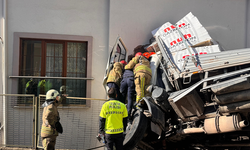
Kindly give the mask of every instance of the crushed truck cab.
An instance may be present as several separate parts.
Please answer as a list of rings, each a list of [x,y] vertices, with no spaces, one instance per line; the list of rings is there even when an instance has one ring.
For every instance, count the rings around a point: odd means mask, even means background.
[[[146,150],[175,149],[181,148],[194,149],[207,149],[244,148],[249,149],[250,129],[249,123],[250,119],[250,48],[229,50],[221,49],[220,45],[209,36],[207,32],[199,23],[197,18],[190,13],[174,25],[167,23],[153,31],[154,39],[146,49],[151,49],[149,58],[152,72],[151,86],[146,89],[150,93],[141,99],[142,104],[134,104],[132,115],[133,122],[127,129],[123,147],[127,150],[135,148]],[[192,34],[197,32],[197,35]]]

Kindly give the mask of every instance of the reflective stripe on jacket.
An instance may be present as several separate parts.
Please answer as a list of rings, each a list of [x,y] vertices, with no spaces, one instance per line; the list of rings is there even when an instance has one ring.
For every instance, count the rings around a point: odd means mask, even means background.
[[[58,132],[55,130],[49,127],[47,127],[43,125],[42,124],[41,133],[41,137],[48,137],[54,135],[54,136],[58,136]]]
[[[150,62],[143,56],[137,56],[133,58],[125,67],[125,69],[134,69],[134,74],[139,73],[137,72],[141,72],[149,74],[151,77],[152,73],[152,72],[150,68]]]
[[[136,65],[136,67],[134,69],[134,74],[141,73],[146,73],[151,76],[152,75],[152,71],[151,70],[148,66],[144,65],[141,65],[140,64]]]

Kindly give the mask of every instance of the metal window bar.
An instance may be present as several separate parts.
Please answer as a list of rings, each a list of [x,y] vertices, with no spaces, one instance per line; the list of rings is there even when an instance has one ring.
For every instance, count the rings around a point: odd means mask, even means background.
[[[45,79],[66,79],[81,80],[92,80],[95,78],[86,78],[72,77],[53,77],[39,76],[9,76],[9,78],[30,78]]]
[[[91,78],[71,77],[57,77],[37,76],[9,76],[9,78],[14,78],[19,79],[18,81],[19,85],[18,88],[18,92],[21,94],[23,94],[27,92],[27,94],[35,94],[35,96],[38,96],[40,94],[46,94],[47,91],[52,88],[52,89],[56,89],[58,92],[62,86],[65,85],[67,91],[70,96],[81,97],[86,97],[86,91],[80,91],[81,88],[86,88],[87,84],[87,81],[85,80],[92,80],[95,78]],[[85,105],[86,102],[85,101],[81,101],[81,103],[74,103],[74,105]],[[67,105],[71,105],[72,103],[67,102],[69,101],[64,101],[63,104]],[[31,81],[33,80],[32,84],[27,88],[27,83],[29,86],[29,82]],[[25,85],[22,79],[27,80]],[[45,84],[42,80],[46,80]],[[39,85],[41,82],[41,88],[40,85]],[[59,86],[61,83],[61,87]]]

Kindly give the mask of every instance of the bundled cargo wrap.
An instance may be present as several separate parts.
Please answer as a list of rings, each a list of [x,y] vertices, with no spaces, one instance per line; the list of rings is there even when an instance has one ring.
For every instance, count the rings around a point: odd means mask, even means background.
[[[176,65],[180,71],[182,71],[183,65],[183,61],[187,55],[198,55],[216,52],[220,52],[220,50],[219,46],[215,46],[211,47],[208,45],[211,45],[216,44],[215,43],[210,36],[207,31],[201,24],[197,18],[191,12],[188,14],[179,21],[174,25],[169,22],[168,22],[164,24],[160,27],[152,31],[153,36],[158,36],[162,39],[169,54],[172,54],[172,57],[173,61]],[[198,46],[208,46],[205,48],[201,48]]]
[[[193,48],[192,47],[190,48],[191,52],[191,55],[190,53],[187,49],[185,49],[177,51],[171,53],[172,55],[172,60],[174,60],[175,64],[179,69],[181,72],[184,71],[185,64],[184,63],[184,59],[189,56],[193,55],[198,62],[199,64],[199,58],[196,56],[201,55],[202,55],[210,53],[218,52],[219,50],[219,46],[217,45],[212,45],[210,46],[205,46]]]

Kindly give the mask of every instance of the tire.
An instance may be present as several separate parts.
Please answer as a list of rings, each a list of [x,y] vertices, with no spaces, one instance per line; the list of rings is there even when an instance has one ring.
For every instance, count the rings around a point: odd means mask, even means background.
[[[127,132],[126,130],[126,135],[124,139],[123,146],[124,144],[124,150],[130,150],[134,148],[137,144],[143,137],[146,131],[148,123],[148,118],[139,110],[137,110],[133,116],[133,120],[132,125],[131,125],[129,130]]]

